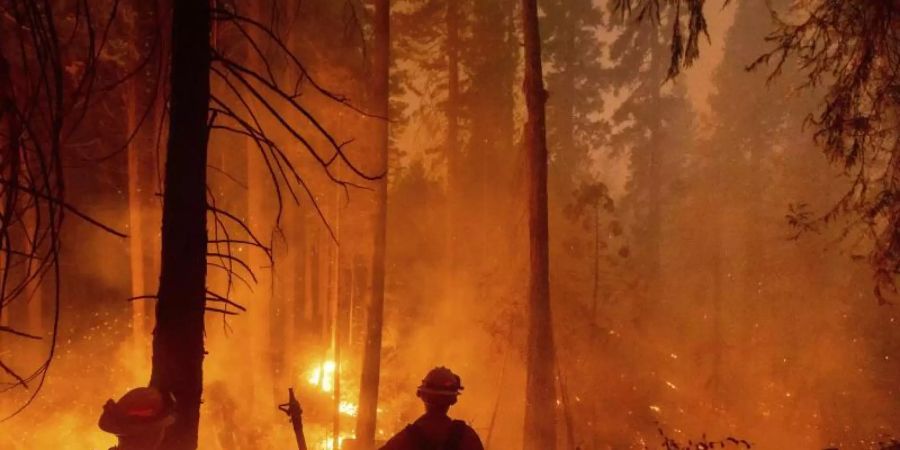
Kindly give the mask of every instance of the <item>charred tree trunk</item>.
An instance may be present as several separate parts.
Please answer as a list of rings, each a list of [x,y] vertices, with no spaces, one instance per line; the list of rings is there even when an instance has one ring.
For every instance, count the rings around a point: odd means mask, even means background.
[[[360,388],[359,415],[357,426],[357,438],[365,449],[370,449],[374,446],[380,373],[385,279],[388,162],[389,137],[388,133],[390,49],[390,9],[389,0],[375,0],[374,25],[375,33],[373,75],[374,110],[380,118],[375,135],[376,143],[379,153],[379,165],[385,177],[378,182],[375,221],[375,238],[373,256],[373,275],[371,301],[367,316],[367,327]]]
[[[528,112],[524,140],[528,172],[528,198],[530,236],[530,265],[528,315],[526,403],[524,432],[525,440],[524,450],[556,450],[556,396],[554,374],[555,353],[549,287],[547,160],[545,109],[547,95],[543,82],[537,0],[522,0],[521,9],[525,48],[524,93]]]
[[[171,450],[192,450],[197,448],[204,351],[204,323],[207,231],[206,226],[206,176],[208,129],[207,115],[210,96],[210,18],[209,5],[206,0],[181,0],[173,3],[170,115],[163,203],[161,271],[153,343],[151,385],[172,394],[176,401],[177,420],[170,428],[162,447]]]

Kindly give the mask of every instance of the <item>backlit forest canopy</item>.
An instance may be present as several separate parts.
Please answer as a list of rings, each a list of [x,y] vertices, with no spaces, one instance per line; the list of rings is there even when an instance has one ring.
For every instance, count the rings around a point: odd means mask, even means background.
[[[279,406],[292,388],[300,401],[309,449],[372,450],[422,413],[415,387],[430,368],[444,365],[461,375],[465,390],[450,415],[468,421],[488,449],[621,449],[640,448],[885,449],[899,438],[900,331],[895,307],[900,256],[900,0],[0,0],[0,450],[109,448],[116,440],[96,427],[105,400],[147,384],[175,397],[178,417],[163,446],[171,450],[291,448],[296,441]]]

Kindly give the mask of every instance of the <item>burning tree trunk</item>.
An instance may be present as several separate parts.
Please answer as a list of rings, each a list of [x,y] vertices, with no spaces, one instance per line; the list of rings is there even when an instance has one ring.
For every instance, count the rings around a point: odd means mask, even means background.
[[[208,128],[207,116],[210,97],[210,12],[207,0],[181,0],[173,3],[170,115],[163,203],[161,270],[153,344],[151,385],[172,394],[176,401],[177,420],[170,430],[162,447],[173,450],[191,450],[197,447],[200,403],[202,390],[202,364],[204,356],[204,324],[207,232],[206,227],[206,176]]]
[[[375,0],[374,25],[375,33],[373,74],[374,112],[380,117],[375,137],[379,153],[379,165],[383,170],[384,178],[378,183],[376,212],[374,221],[375,235],[373,258],[373,290],[367,318],[367,328],[360,388],[359,415],[357,426],[357,437],[365,449],[371,449],[374,445],[380,372],[385,276],[385,261],[388,169],[388,157],[389,139],[388,135],[390,47],[390,11],[389,0]]]
[[[547,160],[545,109],[547,95],[543,83],[537,0],[522,0],[521,8],[525,47],[524,92],[528,112],[524,140],[528,172],[530,243],[529,320],[527,343],[527,369],[525,427],[524,433],[526,450],[554,450],[556,446],[556,433],[555,414],[556,398],[554,372],[555,355],[549,287]]]

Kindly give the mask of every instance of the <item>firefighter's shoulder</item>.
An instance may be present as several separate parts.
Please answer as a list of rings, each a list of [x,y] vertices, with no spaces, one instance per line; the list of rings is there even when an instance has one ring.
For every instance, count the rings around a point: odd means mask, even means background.
[[[461,436],[459,450],[483,450],[484,448],[480,438],[476,431],[469,425],[465,422],[460,420],[454,420],[454,424],[461,430]]]
[[[410,436],[410,429],[413,425],[409,424],[403,430],[389,439],[379,450],[405,450],[415,448],[411,446],[413,442]]]

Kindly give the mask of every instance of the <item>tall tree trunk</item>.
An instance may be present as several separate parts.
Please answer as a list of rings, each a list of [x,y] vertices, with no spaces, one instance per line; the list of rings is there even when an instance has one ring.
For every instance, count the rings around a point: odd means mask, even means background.
[[[527,347],[527,369],[524,450],[554,450],[556,446],[556,395],[554,373],[555,354],[549,286],[547,163],[545,108],[547,97],[543,82],[537,0],[522,0],[521,9],[525,48],[524,91],[528,113],[524,138],[528,175],[530,246],[529,309]]]
[[[662,188],[666,178],[664,171],[663,155],[665,143],[670,140],[663,127],[662,112],[656,107],[648,115],[647,119],[650,136],[646,148],[641,150],[646,153],[643,157],[644,166],[646,196],[643,197],[647,213],[644,225],[645,247],[644,260],[647,288],[647,298],[649,302],[641,313],[657,310],[660,304],[662,273],[662,247],[663,195]],[[666,100],[662,97],[662,82],[665,78],[670,56],[668,50],[659,42],[661,38],[659,33],[652,32],[648,34],[649,55],[651,62],[651,68],[646,76],[649,78],[650,88],[648,105],[663,105]]]
[[[204,357],[204,323],[207,233],[206,226],[206,167],[208,132],[207,117],[210,94],[210,14],[207,0],[181,0],[173,3],[171,78],[171,107],[165,178],[162,230],[162,251],[160,281],[153,341],[152,371],[150,384],[173,395],[176,401],[177,419],[168,432],[162,447],[171,450],[192,450],[197,448],[200,404],[202,391],[202,365]]]
[[[389,0],[375,0],[374,21],[375,40],[373,48],[374,54],[373,73],[374,111],[382,118],[377,125],[375,137],[379,155],[379,165],[385,177],[379,181],[377,189],[377,201],[375,217],[375,238],[373,256],[372,292],[371,301],[367,316],[367,328],[360,388],[359,413],[357,425],[357,438],[365,449],[373,449],[377,417],[377,408],[380,373],[385,278],[388,166],[389,137],[388,133],[390,49],[390,9]]]
[[[308,298],[306,288],[307,272],[308,268],[307,257],[310,251],[306,236],[306,213],[300,209],[294,216],[295,220],[292,226],[293,244],[290,257],[293,261],[294,273],[290,275],[290,290],[292,294],[293,321],[288,324],[292,331],[288,332],[290,355],[284,355],[288,376],[293,377],[297,369],[295,358],[304,350],[299,342],[307,337],[300,332],[307,327],[306,308]]]
[[[548,187],[551,199],[560,199],[560,208],[568,199],[575,187],[573,176],[577,171],[579,164],[583,164],[584,159],[576,145],[576,119],[575,100],[578,94],[577,83],[577,73],[583,55],[578,52],[576,35],[581,29],[581,19],[575,11],[576,7],[573,2],[562,0],[556,8],[563,10],[555,14],[564,16],[563,23],[556,31],[558,35],[554,37],[559,47],[555,60],[561,63],[556,69],[555,83],[549,84],[549,88],[554,94],[553,98],[547,100],[550,104],[550,127],[557,130],[550,135],[555,136],[548,150],[553,156],[548,169],[549,183]]]
[[[747,227],[742,233],[744,239],[746,255],[743,262],[743,280],[742,284],[744,307],[749,310],[762,303],[762,289],[761,280],[768,277],[765,271],[765,256],[767,237],[765,223],[775,222],[764,215],[764,200],[763,173],[762,154],[764,150],[751,143],[748,147],[748,157],[746,175],[746,189],[744,197],[746,220]],[[746,333],[752,333],[754,328],[747,322],[742,331]]]
[[[653,115],[653,138],[647,148],[647,180],[649,184],[646,198],[648,211],[646,227],[647,244],[646,265],[649,303],[655,306],[645,305],[654,309],[660,305],[662,274],[662,231],[663,209],[662,187],[665,175],[662,169],[662,155],[661,122],[658,115]],[[659,104],[661,98],[656,94],[654,104]]]
[[[296,234],[297,223],[301,213],[294,204],[289,204],[284,213],[283,238],[277,247],[273,244],[273,251],[278,251],[272,271],[273,281],[275,285],[274,311],[280,319],[273,326],[272,337],[274,376],[273,385],[273,396],[277,399],[279,395],[283,395],[283,387],[285,382],[290,383],[292,375],[292,358],[297,354],[293,345],[295,341],[296,305],[302,301],[302,296],[296,292],[297,264],[298,260],[295,256],[302,252],[296,248],[293,238]]]
[[[710,341],[712,360],[711,374],[708,383],[709,392],[714,408],[722,405],[718,399],[722,398],[724,347],[724,329],[723,325],[725,321],[723,306],[725,292],[724,245],[724,216],[725,212],[721,207],[711,212],[712,216],[710,220],[708,233],[710,250],[709,273],[711,288],[711,318],[712,322]],[[720,174],[717,170],[712,179],[712,186],[710,194],[711,200],[708,204],[715,205],[727,205],[723,184]]]
[[[262,251],[250,251],[247,258],[256,278],[254,283],[257,287],[251,295],[254,307],[248,311],[247,317],[250,322],[250,343],[255,366],[262,369],[254,371],[253,390],[258,399],[263,399],[257,404],[271,404],[282,395],[282,391],[273,392],[276,368],[272,338],[273,330],[277,323],[277,312],[275,308],[272,263]],[[250,139],[245,139],[246,153],[248,209],[248,226],[261,237],[269,237],[268,242],[274,241],[274,218],[272,213],[276,208],[277,201],[272,194],[274,187],[264,158],[255,142]],[[254,44],[248,43],[246,64],[253,70],[261,70],[265,66],[264,57],[256,52],[267,54],[270,49],[267,44]],[[270,23],[271,17],[269,13],[270,2],[247,2],[248,15],[260,23]],[[257,43],[265,41],[263,32],[251,29],[247,32]],[[260,103],[250,100],[251,107],[260,107]]]
[[[459,278],[456,268],[458,264],[458,257],[457,252],[459,228],[458,221],[460,216],[458,212],[460,196],[460,190],[458,186],[460,172],[461,148],[459,140],[460,91],[459,74],[459,1],[448,1],[446,15],[447,35],[446,49],[448,60],[448,91],[446,115],[448,125],[445,149],[447,161],[447,179],[445,200],[447,209],[447,221],[444,289],[445,297],[449,300],[455,284]]]
[[[593,276],[592,301],[591,306],[591,319],[592,323],[597,321],[597,316],[599,303],[600,289],[601,240],[602,238],[600,218],[601,205],[599,203],[594,206],[594,214],[593,223],[594,227],[593,264],[592,272]]]
[[[312,336],[315,337],[317,344],[323,342],[322,337],[323,333],[322,326],[322,320],[323,312],[321,294],[320,296],[321,288],[322,275],[320,250],[321,246],[321,233],[317,231],[314,234],[312,241],[312,247],[310,251],[310,295],[309,297],[311,305],[311,327],[313,330]]]
[[[343,291],[342,254],[342,217],[341,198],[342,190],[337,185],[334,190],[335,232],[338,241],[333,246],[333,255],[331,263],[331,303],[333,310],[331,323],[332,343],[332,352],[334,364],[333,379],[332,383],[333,389],[332,422],[332,448],[340,448],[341,421],[340,410],[342,359],[342,328],[344,313],[342,298]]]
[[[129,230],[129,251],[131,282],[131,297],[136,298],[148,294],[145,284],[145,275],[146,271],[144,249],[143,210],[140,177],[140,151],[136,137],[127,144],[128,198]],[[146,301],[142,300],[132,301],[132,343],[138,354],[146,357],[142,350],[147,334],[146,325]],[[125,129],[126,137],[136,132],[137,123],[138,85],[143,80],[141,76],[136,76],[126,85],[125,107],[126,111]],[[137,35],[139,31],[136,20],[134,34]],[[140,43],[140,38],[135,40]]]

